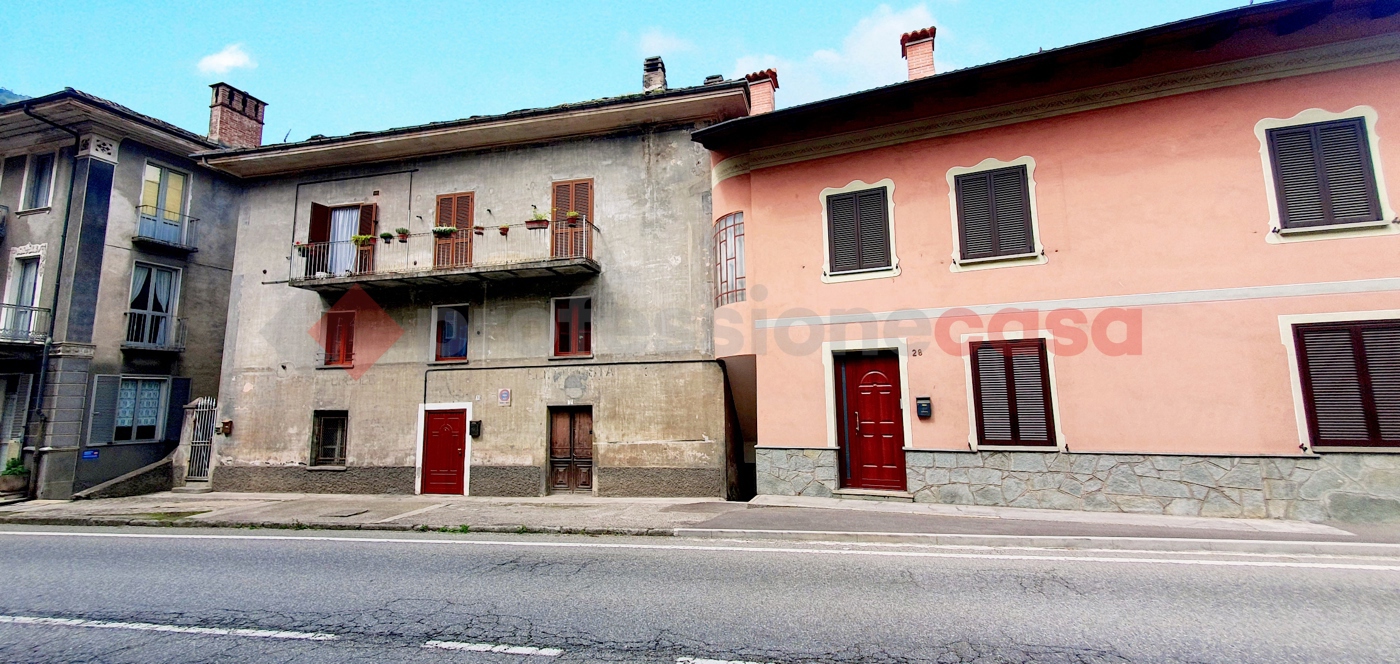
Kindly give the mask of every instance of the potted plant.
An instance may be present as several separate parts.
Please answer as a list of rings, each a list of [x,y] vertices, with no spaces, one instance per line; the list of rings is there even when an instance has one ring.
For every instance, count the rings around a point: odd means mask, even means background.
[[[390,244],[394,239],[395,235],[393,233],[387,232],[382,232],[379,236],[385,245]]]
[[[294,244],[295,249],[299,256],[306,257],[309,252],[308,244],[297,241]]]
[[[547,216],[539,211],[537,207],[532,205],[532,214],[530,219],[525,222],[525,226],[529,229],[536,230],[547,229],[549,225],[549,220]]]
[[[361,235],[357,234],[351,236],[351,241],[355,246],[360,247],[368,246],[374,242],[376,236],[370,235]]]
[[[581,214],[575,210],[569,210],[566,215],[567,225],[570,227],[576,227],[580,224],[581,218]]]
[[[24,491],[28,485],[28,470],[18,456],[10,459],[0,473],[0,493],[10,493]]]
[[[474,225],[473,230],[474,234],[480,236],[484,235],[484,230],[485,230],[484,226],[478,225]]]
[[[510,228],[508,224],[503,224],[499,227],[499,231],[502,236],[507,236]]]
[[[408,228],[399,227],[395,229],[395,233],[397,234],[399,242],[406,243],[408,239],[410,233]]]
[[[432,228],[432,234],[438,238],[449,238],[455,235],[458,229],[452,226],[437,226]]]

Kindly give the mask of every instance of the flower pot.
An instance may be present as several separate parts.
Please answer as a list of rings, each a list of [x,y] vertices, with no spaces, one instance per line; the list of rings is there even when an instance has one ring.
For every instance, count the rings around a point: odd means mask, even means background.
[[[526,229],[537,230],[547,229],[550,222],[547,220],[529,220],[525,222]]]
[[[500,235],[504,236],[508,236],[509,228],[504,226],[499,228]]]
[[[484,235],[484,227],[477,226],[473,230],[475,235],[481,236]]]
[[[397,236],[400,243],[407,243],[409,238],[408,234],[401,234]]]
[[[10,493],[21,492],[27,489],[28,485],[28,474],[23,475],[0,475],[0,493]]]

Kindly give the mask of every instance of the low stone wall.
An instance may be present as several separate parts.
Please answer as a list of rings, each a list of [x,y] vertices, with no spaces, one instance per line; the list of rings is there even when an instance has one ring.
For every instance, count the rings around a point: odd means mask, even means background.
[[[531,497],[543,495],[544,490],[544,468],[537,466],[498,466],[472,465],[470,471],[468,492],[473,496],[516,497]]]
[[[101,499],[134,496],[171,490],[173,483],[172,457],[168,456],[158,461],[74,494],[72,499]]]
[[[212,469],[211,487],[214,491],[227,492],[343,493],[348,494],[413,494],[415,481],[415,467],[363,467],[351,466],[341,470],[311,470],[306,466],[221,466]]]
[[[726,489],[724,472],[716,468],[659,467],[595,467],[595,479],[598,496],[617,497],[723,497]]]
[[[1400,521],[1400,455],[1370,454],[1329,454],[1309,458],[1080,454],[1025,452],[934,452],[910,451],[906,453],[908,490],[918,502],[1219,517],[1282,518],[1312,521],[1383,522]],[[836,450],[758,449],[759,494],[829,496],[836,487]]]

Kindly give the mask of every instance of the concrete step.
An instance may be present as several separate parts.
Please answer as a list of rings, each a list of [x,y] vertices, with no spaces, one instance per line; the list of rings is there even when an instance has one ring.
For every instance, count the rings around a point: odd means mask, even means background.
[[[832,493],[835,498],[853,500],[895,502],[914,503],[914,497],[912,493],[900,491],[859,489],[840,489]]]
[[[171,488],[171,492],[176,493],[193,494],[208,493],[212,491],[209,482],[188,482],[183,486]]]

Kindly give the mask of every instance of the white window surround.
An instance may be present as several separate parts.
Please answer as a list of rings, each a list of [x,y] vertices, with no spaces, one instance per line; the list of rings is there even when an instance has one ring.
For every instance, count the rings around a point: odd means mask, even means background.
[[[1254,131],[1260,146],[1260,154],[1269,218],[1269,231],[1264,240],[1270,244],[1400,234],[1400,224],[1392,223],[1398,216],[1389,201],[1380,156],[1380,140],[1376,128],[1378,113],[1372,106],[1359,105],[1342,112],[1331,112],[1317,108],[1306,109],[1288,119],[1266,118],[1255,124]],[[1381,221],[1295,229],[1282,229],[1272,163],[1269,152],[1267,132],[1273,129],[1355,118],[1364,119],[1375,181],[1381,209]]]
[[[155,159],[148,158],[144,161],[142,169],[142,184],[144,188],[145,166],[154,166],[161,169],[179,174],[185,177],[185,190],[182,197],[181,208],[178,212],[183,215],[189,216],[193,199],[195,180],[193,173],[187,170],[173,166]],[[138,202],[141,196],[138,192]]]
[[[43,300],[43,283],[47,244],[32,244],[13,247],[9,250],[4,298],[5,303],[12,304],[16,302],[18,284],[15,280],[17,276],[17,267],[21,259],[37,257],[39,262],[35,286],[35,307],[41,307]]]
[[[423,443],[425,428],[425,416],[428,411],[465,411],[465,419],[469,427],[473,417],[473,404],[469,402],[441,402],[420,404],[418,409],[415,448],[415,494],[422,494]],[[466,452],[464,456],[463,481],[464,486],[463,495],[470,495],[470,463],[472,452],[472,439],[469,431],[464,432]]]
[[[548,323],[548,343],[546,360],[581,360],[592,359],[596,354],[597,336],[596,332],[597,310],[598,299],[591,293],[550,298],[547,317]],[[559,355],[555,353],[557,338],[556,302],[569,299],[590,299],[590,351],[586,354]]]
[[[969,271],[1017,266],[1045,264],[1048,260],[1042,244],[1038,220],[1034,157],[1023,156],[1010,161],[988,158],[971,167],[953,167],[946,173],[946,180],[948,185],[953,246],[952,259],[948,269],[955,273]],[[1035,251],[1030,253],[974,259],[961,259],[961,235],[959,224],[956,178],[963,175],[1012,167],[1026,166],[1031,223]]]
[[[968,441],[971,451],[977,452],[981,446],[991,451],[1021,451],[1046,452],[1051,449],[1047,446],[1014,446],[998,445],[980,446],[977,433],[976,407],[970,347],[971,341],[992,341],[1033,339],[1037,338],[1046,340],[1046,351],[1047,372],[1049,377],[1050,395],[1057,450],[1061,453],[1068,453],[1067,441],[1062,428],[1061,408],[1058,399],[1057,379],[1056,375],[1054,335],[1050,330],[1013,330],[995,334],[981,332],[961,334],[960,341],[964,365],[969,427]]]
[[[25,155],[25,165],[22,175],[20,196],[17,213],[45,210],[51,209],[53,204],[53,194],[55,189],[59,159],[59,151],[41,151]],[[44,154],[53,154],[48,187],[47,204],[33,208],[23,207],[29,196],[30,172],[34,156]]]
[[[867,183],[861,180],[854,180],[841,188],[825,188],[820,192],[819,201],[821,212],[821,222],[820,229],[824,251],[821,278],[823,283],[841,283],[862,280],[897,277],[900,273],[899,261],[896,250],[894,184],[892,179],[887,178],[871,183]],[[890,267],[832,274],[830,270],[831,253],[827,201],[828,196],[882,187],[886,189]]]
[[[1400,320],[1400,310],[1376,310],[1282,315],[1278,316],[1281,339],[1285,349],[1300,447],[1305,454],[1317,454],[1312,448],[1302,386],[1294,329],[1296,325],[1322,323],[1379,320]],[[1400,448],[1343,448],[1327,447],[1326,452],[1362,452],[1374,454],[1400,453]]]
[[[847,351],[870,350],[892,350],[897,352],[899,362],[901,398],[900,402],[904,437],[904,450],[912,449],[912,423],[910,411],[908,407],[909,397],[908,343],[906,337],[886,339],[867,339],[823,342],[821,351],[825,377],[826,414],[827,428],[827,447],[831,449],[839,449],[839,434],[837,426],[837,403],[835,387],[835,354]]]
[[[437,332],[438,310],[443,308],[470,307],[470,303],[449,303],[431,306],[429,319],[430,325],[428,336],[428,364],[460,364],[468,362],[470,356],[472,344],[468,342],[468,358],[437,360]],[[468,329],[470,330],[472,322],[471,316],[468,320]]]

